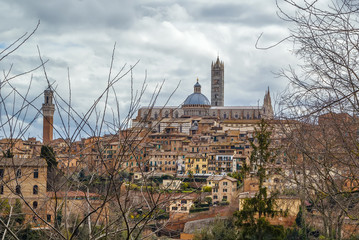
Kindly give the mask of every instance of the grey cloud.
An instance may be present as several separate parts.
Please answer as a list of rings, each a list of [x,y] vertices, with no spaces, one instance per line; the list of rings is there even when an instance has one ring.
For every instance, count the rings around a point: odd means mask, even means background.
[[[273,16],[275,12],[275,5],[273,1],[264,3],[263,2],[255,1],[246,2],[242,1],[236,1],[238,2],[227,3],[223,3],[205,4],[198,6],[190,11],[197,21],[208,21],[214,23],[229,23],[245,25],[255,27],[274,24],[280,24],[281,20]]]
[[[272,72],[289,63],[295,63],[294,58],[288,58],[290,46],[282,45],[271,51],[260,51],[255,49],[254,44],[260,33],[265,32],[261,44],[266,45],[277,41],[286,34],[286,30],[275,14],[275,4],[271,1],[254,0],[246,3],[242,1],[200,1],[180,0],[162,1],[158,0],[146,1],[76,1],[72,0],[56,1],[8,1],[0,0],[0,10],[14,13],[7,16],[0,28],[1,39],[0,47],[14,40],[26,31],[31,31],[39,18],[41,21],[40,28],[30,40],[10,58],[0,63],[1,69],[6,69],[11,62],[15,63],[17,73],[23,71],[39,63],[36,46],[40,46],[43,57],[50,60],[46,67],[51,82],[55,82],[59,94],[68,100],[67,68],[69,67],[71,80],[73,106],[81,113],[86,111],[105,87],[114,43],[117,42],[114,69],[113,73],[127,63],[126,69],[140,58],[140,62],[133,71],[135,89],[140,89],[146,70],[148,87],[140,105],[146,106],[156,85],[166,80],[157,104],[161,105],[165,103],[169,95],[181,80],[181,85],[170,100],[169,105],[180,105],[187,96],[193,92],[193,86],[198,76],[202,87],[202,92],[210,99],[210,63],[216,59],[218,52],[225,65],[225,104],[230,105],[256,105],[258,99],[263,100],[264,92],[269,84],[273,92],[278,91],[286,85],[285,80],[275,78]],[[126,76],[114,87],[120,102],[120,109],[123,115],[129,106],[130,94],[130,76]],[[33,95],[41,93],[47,85],[43,73],[41,69],[34,74],[34,83]],[[114,109],[116,103],[112,97],[108,105]],[[37,121],[33,129],[39,129],[42,121]],[[19,90],[25,91],[25,85],[18,84]],[[59,117],[55,117],[55,124],[60,125]]]
[[[24,18],[31,19],[39,19],[46,27],[46,31],[73,30],[95,28],[95,30],[104,26],[112,28],[129,28],[132,24],[134,20],[134,5],[132,1],[99,1],[95,0],[81,1],[66,0],[62,1],[24,1],[17,1],[18,5],[12,4],[12,8],[20,9],[16,11],[21,11],[21,9],[26,9],[23,12]]]

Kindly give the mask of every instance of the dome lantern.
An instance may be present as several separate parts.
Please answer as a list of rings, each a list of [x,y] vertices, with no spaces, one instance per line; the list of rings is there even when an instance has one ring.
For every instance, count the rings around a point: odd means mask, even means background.
[[[194,93],[201,93],[201,86],[198,81],[198,77],[197,80],[197,81],[195,85],[194,86]]]

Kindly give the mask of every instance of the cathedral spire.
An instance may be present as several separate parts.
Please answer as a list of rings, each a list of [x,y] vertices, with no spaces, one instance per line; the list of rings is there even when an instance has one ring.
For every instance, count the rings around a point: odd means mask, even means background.
[[[272,106],[270,92],[269,87],[268,85],[268,89],[266,91],[264,98],[262,110],[262,114],[263,118],[268,119],[273,119],[274,115],[273,109]]]

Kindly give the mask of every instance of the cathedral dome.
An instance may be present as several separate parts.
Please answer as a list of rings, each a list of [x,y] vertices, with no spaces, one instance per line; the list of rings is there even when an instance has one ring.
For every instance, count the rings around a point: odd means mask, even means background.
[[[190,105],[210,105],[210,103],[206,96],[200,93],[192,93],[192,94],[188,96],[184,102],[183,106]]]
[[[194,93],[193,93],[187,97],[183,104],[184,106],[193,105],[210,105],[210,103],[206,96],[204,96],[201,92],[201,86],[198,81],[198,77],[197,80],[197,81],[194,86]]]

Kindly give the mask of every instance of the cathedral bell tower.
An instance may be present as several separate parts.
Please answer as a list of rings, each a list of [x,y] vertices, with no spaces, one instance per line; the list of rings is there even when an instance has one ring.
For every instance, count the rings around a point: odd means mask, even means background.
[[[215,63],[212,62],[211,67],[211,106],[224,106],[224,65],[223,61],[220,61],[218,56],[217,59]]]
[[[44,92],[44,102],[42,106],[43,118],[43,144],[46,145],[50,143],[53,139],[53,114],[54,116],[55,107],[53,103],[53,90],[52,92],[50,85]]]

